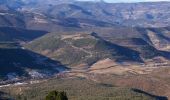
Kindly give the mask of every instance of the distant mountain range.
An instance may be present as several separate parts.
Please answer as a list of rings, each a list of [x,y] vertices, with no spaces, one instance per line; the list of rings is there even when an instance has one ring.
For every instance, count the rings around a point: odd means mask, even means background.
[[[142,3],[124,4],[102,3],[101,2],[95,3],[91,2],[65,1],[59,1],[51,0],[42,2],[42,0],[38,1],[38,0],[34,1],[31,3],[25,3],[29,1],[20,1],[16,0],[12,1],[8,0],[9,1],[3,0],[5,1],[1,1],[0,10],[0,19],[2,23],[1,26],[12,26],[29,28],[40,29],[45,29],[49,31],[56,31],[55,29],[59,27],[82,27],[80,28],[93,26],[102,27],[122,26],[139,27],[162,27],[169,26],[169,6],[169,2],[147,3]],[[47,27],[45,26],[51,26],[51,28]]]

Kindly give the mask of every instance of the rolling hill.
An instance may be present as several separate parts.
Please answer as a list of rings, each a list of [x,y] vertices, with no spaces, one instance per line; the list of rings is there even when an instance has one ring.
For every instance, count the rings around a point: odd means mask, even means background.
[[[3,80],[12,81],[16,81],[31,78],[39,78],[48,77],[53,75],[56,73],[66,70],[67,68],[59,62],[52,60],[46,57],[35,53],[20,47],[17,43],[9,43],[5,42],[7,43],[0,43],[0,71],[1,83],[3,83],[2,79]]]
[[[161,57],[165,58],[165,59],[169,60],[169,54],[168,50],[169,44],[169,37],[168,39],[169,30],[166,28],[159,29],[155,28],[148,29],[146,28],[116,28],[108,29],[102,28],[104,29],[97,29],[93,30],[94,32],[84,32],[77,33],[71,32],[67,32],[67,34],[61,33],[54,33],[48,34],[29,43],[24,46],[28,49],[49,57],[55,60],[61,61],[64,64],[70,66],[79,66],[83,65],[90,66],[97,62],[97,61],[109,58],[113,60],[118,63],[119,62],[126,62],[133,63],[131,62],[143,63],[147,63],[149,59],[153,59],[154,64],[155,63],[160,63],[155,61],[154,58]],[[153,30],[157,30],[158,31],[153,31]],[[161,58],[160,61],[161,63]]]
[[[62,63],[69,66],[77,66],[81,64],[90,65],[101,59],[107,58],[111,58],[114,59],[119,62],[119,61],[123,60],[126,61],[133,61],[142,62],[142,61],[139,56],[139,53],[133,50],[108,42],[100,38],[96,37],[95,36],[96,33],[93,33],[89,34],[79,34],[67,35],[63,35],[49,34],[43,37],[31,42],[27,44],[26,44],[25,48],[45,55],[55,60],[61,61],[61,63]]]

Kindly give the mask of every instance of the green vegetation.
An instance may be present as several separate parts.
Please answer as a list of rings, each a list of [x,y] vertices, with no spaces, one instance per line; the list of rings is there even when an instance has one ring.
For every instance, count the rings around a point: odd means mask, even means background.
[[[77,65],[84,63],[88,65],[90,65],[98,61],[99,60],[107,58],[116,59],[117,61],[122,60],[129,60],[140,61],[139,53],[133,50],[114,44],[100,38],[96,37],[91,34],[86,34],[66,35],[57,35],[53,33],[54,34],[47,34],[47,35],[32,42],[24,46],[27,48],[38,53],[46,54],[45,55],[58,61],[59,61],[65,65],[72,67],[74,67]],[[135,57],[135,58],[133,57],[134,55]]]
[[[66,43],[60,40],[61,39],[57,36],[51,35],[53,34],[47,34],[49,35],[45,35],[44,37],[34,40],[36,41],[31,42],[32,45],[29,45],[29,44],[25,46],[28,47],[29,46],[29,48],[33,48],[33,50],[38,51],[48,50],[52,51],[62,47],[66,46]]]
[[[49,95],[47,95],[45,100],[68,100],[67,96],[65,92],[52,91],[47,94]]]
[[[132,90],[132,89],[120,87],[117,87],[112,84],[97,83],[83,78],[70,78],[68,79],[51,79],[45,82],[45,81],[41,83],[37,84],[28,85],[19,87],[18,86],[14,87],[6,88],[1,88],[1,90],[11,94],[12,97],[17,99],[18,100],[18,93],[19,95],[19,96],[26,99],[27,100],[43,100],[45,96],[50,94],[50,95],[55,93],[56,94],[54,91],[52,93],[51,90],[64,91],[67,93],[68,99],[69,100],[156,100],[156,97],[148,95],[143,93],[139,93]],[[23,91],[20,91],[21,90]]]
[[[5,93],[0,91],[0,100],[11,100],[9,95]]]
[[[77,47],[81,47],[92,46],[96,44],[97,42],[97,40],[93,38],[81,38],[83,39],[78,39],[73,41],[73,45]]]

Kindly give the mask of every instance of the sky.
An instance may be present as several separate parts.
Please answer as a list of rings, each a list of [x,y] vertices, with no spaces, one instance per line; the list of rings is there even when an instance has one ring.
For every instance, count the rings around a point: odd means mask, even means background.
[[[170,0],[104,0],[104,1],[116,3],[119,2],[152,2],[165,1],[170,1]],[[79,0],[82,1],[101,1],[99,0]]]
[[[170,0],[105,0],[108,2],[146,2],[153,1],[151,2],[164,1],[170,1]]]

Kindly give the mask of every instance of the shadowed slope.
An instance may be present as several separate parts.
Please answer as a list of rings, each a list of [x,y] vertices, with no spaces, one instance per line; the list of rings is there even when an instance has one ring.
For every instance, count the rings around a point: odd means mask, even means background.
[[[115,60],[119,62],[128,61],[138,62],[142,62],[142,61],[139,56],[139,53],[135,51],[128,48],[117,45],[107,41],[101,38],[96,37],[93,33],[91,34],[79,34],[67,35],[47,34],[47,35],[32,42],[27,44],[26,45],[25,47],[29,49],[47,56],[56,60],[60,61],[65,64],[72,66],[76,66],[80,64],[84,63],[88,65],[91,65],[99,60],[107,58],[110,58]]]
[[[39,78],[48,77],[53,75],[56,73],[61,72],[67,69],[66,67],[59,62],[57,61],[51,60],[51,59],[41,55],[28,50],[23,49],[19,47],[15,47],[8,46],[6,47],[2,46],[4,47],[0,48],[0,77],[3,79],[12,79],[10,80],[17,78],[21,79],[25,77],[26,78],[30,77],[31,78]]]
[[[13,27],[0,27],[0,41],[6,41],[17,42],[26,41],[30,41],[37,38],[42,36],[46,34],[48,32],[44,31],[40,31],[30,30],[24,29]]]

